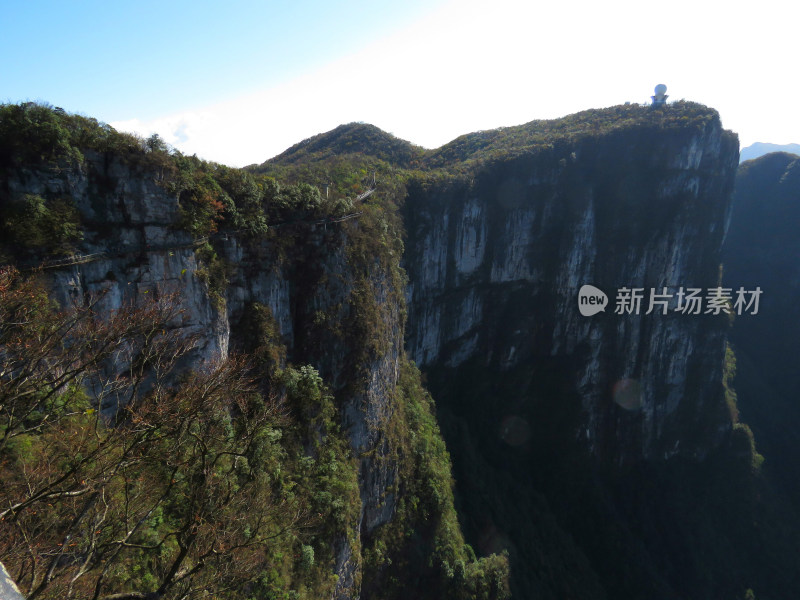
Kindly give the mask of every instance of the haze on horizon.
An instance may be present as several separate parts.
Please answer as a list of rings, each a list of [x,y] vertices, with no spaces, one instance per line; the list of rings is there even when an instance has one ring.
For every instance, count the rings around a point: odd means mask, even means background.
[[[145,136],[155,132],[180,151],[237,167],[264,161],[303,139],[351,121],[368,122],[416,144],[432,149],[468,132],[558,117],[587,109],[631,102],[646,103],[656,83],[666,83],[670,100],[687,99],[709,105],[720,111],[724,126],[739,133],[742,147],[758,141],[782,144],[800,141],[800,123],[793,117],[800,87],[790,62],[794,48],[793,4],[785,0],[767,0],[746,11],[681,0],[666,3],[633,1],[554,3],[542,7],[512,0],[481,1],[413,0],[402,4],[359,0],[301,0],[290,5],[230,0],[223,10],[209,2],[176,1],[166,5],[147,0],[133,4],[90,2],[73,5],[48,0],[8,7],[0,29],[0,49],[13,58],[0,67],[0,101],[44,101]]]

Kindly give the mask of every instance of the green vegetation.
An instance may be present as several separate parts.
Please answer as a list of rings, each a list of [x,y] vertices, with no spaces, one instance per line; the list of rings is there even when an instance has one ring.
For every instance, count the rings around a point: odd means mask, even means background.
[[[579,417],[580,401],[573,389],[573,365],[555,360],[547,365],[522,365],[510,370],[487,369],[471,362],[454,369],[439,366],[428,373],[428,387],[437,398],[439,420],[454,463],[453,473],[458,483],[456,501],[467,538],[482,550],[499,546],[509,549],[513,597],[568,598],[742,598],[751,587],[759,598],[782,598],[799,584],[796,571],[798,523],[796,509],[779,496],[759,466],[751,435],[744,424],[737,425],[728,443],[699,461],[683,458],[618,466],[600,464],[571,433]],[[523,445],[511,445],[498,436],[508,412],[509,401],[514,403],[516,418],[528,423],[530,435]]]
[[[747,424],[740,422],[740,415],[738,405],[738,397],[734,387],[734,383],[736,376],[736,357],[731,346],[727,343],[726,348],[725,362],[723,374],[723,384],[725,392],[725,398],[733,425],[731,444],[734,454],[741,457],[750,464],[754,472],[759,472],[764,461],[764,456],[758,453],[753,432]]]
[[[492,162],[499,159],[504,160],[559,145],[575,145],[584,140],[627,132],[639,136],[665,130],[682,131],[701,131],[714,121],[719,122],[719,115],[713,110],[701,104],[683,101],[669,104],[668,110],[655,111],[650,108],[634,104],[587,110],[558,119],[533,121],[523,125],[467,134],[462,136],[440,148],[432,151],[425,158],[425,165],[431,168],[461,169],[471,164]]]
[[[170,158],[175,168],[175,176],[164,180],[164,185],[169,191],[178,195],[181,212],[179,227],[191,233],[193,237],[198,238],[221,232],[231,232],[250,240],[264,238],[271,226],[283,226],[298,223],[310,223],[338,218],[355,211],[353,200],[364,188],[353,187],[349,196],[337,193],[323,197],[320,191],[323,184],[313,179],[281,183],[285,179],[228,167],[173,153]]]
[[[404,361],[401,367],[394,413],[387,429],[394,454],[392,458],[399,466],[399,477],[393,491],[399,498],[396,514],[392,521],[378,529],[367,543],[364,589],[367,593],[389,598],[427,597],[461,599],[499,600],[509,597],[507,555],[493,555],[477,560],[474,551],[464,542],[454,505],[450,458],[436,422],[434,402],[430,395],[422,386],[418,369],[410,361]]]
[[[87,153],[94,152],[101,153],[108,152],[127,162],[151,166],[163,166],[166,147],[155,138],[151,138],[149,143],[135,136],[118,132],[108,125],[91,118],[66,113],[62,110],[45,105],[28,102],[21,104],[0,104],[0,169],[29,168],[45,165],[55,169],[69,167],[83,162]]]
[[[736,354],[736,385],[738,406],[743,419],[752,429],[760,453],[764,455],[763,472],[796,506],[800,506],[800,455],[796,428],[791,425],[800,421],[800,407],[796,400],[800,377],[797,358],[793,349],[800,334],[796,310],[800,297],[797,224],[800,217],[800,158],[792,153],[776,152],[742,163],[738,169],[734,190],[730,226],[723,251],[725,287],[753,290],[758,286],[763,291],[758,316],[736,318],[731,329],[730,342]],[[746,432],[739,432],[742,448],[749,444]],[[763,597],[762,590],[756,589],[759,598]]]
[[[370,458],[398,472],[393,484],[386,492],[386,501],[398,503],[391,521],[362,536],[362,593],[365,597],[406,598],[500,599],[508,597],[508,558],[494,555],[478,559],[463,539],[453,502],[450,459],[436,424],[433,401],[421,385],[418,369],[401,357],[400,379],[391,394],[391,413],[380,427],[380,436],[386,440],[369,452]],[[298,231],[287,242],[288,230],[280,230],[276,240],[282,241],[287,264],[304,248],[306,253],[301,264],[305,276],[300,293],[306,297],[326,297],[332,302],[330,289],[336,289],[338,277],[346,277],[349,290],[345,302],[347,310],[337,303],[325,311],[316,310],[305,319],[309,326],[303,335],[325,348],[341,350],[342,369],[349,383],[337,395],[343,399],[362,392],[374,376],[373,367],[386,356],[401,351],[397,346],[405,316],[403,296],[407,276],[398,264],[403,253],[402,228],[399,211],[411,173],[395,169],[378,158],[362,155],[337,156],[323,151],[319,162],[265,168],[265,172],[281,180],[295,182],[310,181],[319,189],[328,181],[330,198],[349,198],[372,185],[373,172],[377,181],[377,194],[356,208],[361,212],[359,219],[343,223],[340,229],[324,234],[323,247],[343,245],[347,272],[329,273],[319,269],[323,256],[308,255],[307,243]],[[310,361],[331,361],[331,350],[324,354],[308,356]],[[339,235],[347,236],[343,244]]]
[[[8,253],[36,255],[49,255],[68,254],[74,251],[75,245],[83,239],[78,213],[71,201],[58,198],[46,200],[40,196],[32,194],[25,194],[2,206],[0,214],[0,233]]]
[[[107,165],[120,163],[131,176],[155,182],[178,202],[178,218],[170,225],[189,234],[194,243],[198,276],[219,313],[226,311],[227,288],[236,268],[246,277],[248,266],[230,264],[224,253],[224,236],[234,236],[259,268],[261,260],[273,261],[293,279],[295,347],[289,352],[269,307],[251,301],[237,317],[231,342],[240,352],[187,373],[183,365],[197,340],[170,328],[182,318],[174,298],[155,293],[100,318],[92,304],[64,311],[53,305],[37,282],[6,268],[0,287],[2,366],[0,381],[0,476],[3,480],[0,549],[4,562],[30,598],[192,597],[300,599],[330,597],[341,584],[383,595],[382,586],[401,597],[400,581],[415,579],[419,597],[494,599],[508,597],[508,560],[502,556],[478,558],[462,537],[453,501],[449,458],[435,422],[432,401],[420,384],[419,373],[402,359],[405,275],[399,264],[403,251],[400,207],[414,172],[394,167],[398,155],[410,167],[422,151],[406,152],[403,141],[381,156],[326,154],[328,162],[305,171],[288,166],[261,172],[233,169],[174,152],[157,135],[144,140],[117,132],[103,124],[42,105],[0,106],[0,176],[64,180],[87,173],[93,217],[81,220],[73,197],[47,189],[16,198],[5,185],[0,195],[8,261],[37,262],[50,255],[80,252],[83,237],[94,243],[106,228],[101,209],[120,184]],[[358,476],[368,455],[355,456],[342,425],[344,404],[364,393],[379,366],[396,354],[403,365],[401,383],[385,388],[388,421],[374,425],[387,441],[366,451],[373,460],[396,464],[399,476],[389,491],[397,505],[396,517],[373,532],[358,534],[362,510]],[[349,151],[379,149],[389,137],[374,128],[357,128],[344,143]],[[103,365],[112,359],[125,370],[117,380],[101,379]],[[342,557],[350,564],[349,581],[336,581]],[[355,198],[376,184],[379,189],[365,203]]]
[[[4,348],[0,403],[0,473],[3,479],[0,548],[4,561],[30,598],[105,598],[114,593],[155,594],[161,598],[181,598],[199,593],[235,598],[317,598],[330,593],[334,584],[332,541],[348,535],[357,553],[359,540],[353,538],[359,513],[357,473],[347,442],[338,427],[333,399],[313,367],[279,369],[236,356],[191,373],[176,371],[179,358],[192,348],[194,341],[164,328],[180,311],[169,298],[136,309],[124,308],[100,321],[91,307],[58,311],[37,284],[7,269],[0,278],[0,343]],[[104,407],[126,398],[128,403],[114,414],[113,427],[82,390],[97,377],[101,362],[123,350],[132,358],[125,380],[92,387]],[[155,375],[145,395],[136,390]],[[181,385],[169,384],[177,374]]]
[[[573,435],[582,409],[571,387],[574,365],[559,364],[496,374],[476,365],[430,373],[461,494],[454,494],[451,458],[438,426],[435,405],[416,368],[401,356],[404,318],[403,224],[399,212],[409,191],[434,201],[472,185],[484,166],[527,156],[545,156],[555,168],[601,135],[626,148],[628,136],[673,129],[683,139],[719,120],[714,110],[681,101],[662,111],[627,105],[461,137],[438,150],[425,151],[367,125],[349,125],[310,139],[257,168],[234,169],[175,152],[156,136],[142,141],[96,121],[35,104],[0,106],[0,175],[89,173],[103,194],[116,189],[106,164],[124,164],[134,176],[157,182],[180,207],[175,226],[194,240],[200,277],[219,313],[236,310],[225,303],[229,279],[253,275],[250,269],[279,269],[291,283],[292,349],[286,347],[269,307],[252,301],[233,316],[232,357],[186,373],[177,367],[195,342],[169,329],[181,311],[165,297],[97,319],[89,307],[64,312],[55,308],[39,286],[9,270],[0,281],[0,344],[4,349],[0,383],[0,556],[31,598],[202,597],[290,599],[332,597],[342,555],[349,561],[353,585],[369,598],[497,599],[510,597],[509,576],[516,592],[549,598],[710,597],[720,589],[736,598],[755,588],[759,598],[777,597],[795,583],[786,577],[764,587],[765,574],[797,561],[790,534],[777,529],[790,510],[763,494],[759,460],[749,428],[737,424],[728,447],[702,465],[672,462],[664,469],[601,470]],[[82,220],[71,198],[47,189],[18,197],[0,186],[4,260],[28,260],[80,250],[81,238],[99,224]],[[345,409],[364,395],[383,365],[387,372],[399,365],[399,382],[379,391],[386,409],[372,426],[377,442],[359,455],[342,428]],[[381,500],[396,503],[391,520],[367,532],[361,519],[360,477],[367,463],[397,474]],[[523,399],[532,439],[521,449],[498,444],[495,426],[509,397]],[[123,377],[100,385],[101,365],[113,355],[127,367]],[[220,241],[235,235],[246,264],[230,265]],[[736,414],[731,353],[725,382],[731,413]],[[625,198],[637,198],[637,179],[623,190]],[[374,187],[376,192],[364,201],[357,196]],[[749,562],[760,552],[764,563]]]
[[[309,138],[290,148],[269,162],[276,165],[309,164],[322,162],[347,156],[365,155],[402,168],[412,168],[419,163],[425,152],[421,147],[413,145],[381,130],[375,126],[361,123],[351,123],[337,127],[332,131]]]
[[[119,133],[105,123],[40,104],[0,105],[0,173],[7,175],[32,170],[57,173],[78,169],[88,169],[98,181],[109,185],[105,160],[118,161],[156,181],[168,192],[178,198],[180,216],[175,226],[188,232],[195,238],[203,238],[222,231],[236,232],[240,236],[253,238],[264,237],[270,225],[338,218],[354,211],[353,199],[366,188],[356,186],[344,193],[323,196],[312,180],[280,185],[274,178],[201,160],[194,156],[186,156],[168,146],[156,134],[145,140],[129,134]],[[0,216],[2,220],[4,254],[17,259],[28,258],[20,254],[20,249],[30,250],[30,255],[73,253],[82,237],[79,219],[71,198],[48,191],[43,196],[15,197],[5,189],[0,191]]]
[[[195,272],[195,276],[206,284],[209,295],[215,308],[220,312],[225,310],[226,305],[225,294],[229,281],[229,274],[231,267],[224,259],[219,257],[214,249],[209,243],[205,243],[195,251],[199,265]]]
[[[363,210],[354,204],[356,197],[377,183],[384,201],[400,206],[409,184],[422,185],[468,175],[476,166],[594,137],[635,130],[641,134],[660,129],[702,129],[719,116],[702,105],[678,101],[662,112],[631,105],[582,112],[552,121],[535,121],[525,125],[465,135],[438,150],[426,151],[368,125],[349,124],[305,141],[263,165],[242,170],[203,161],[171,149],[156,134],[145,140],[132,135],[120,133],[102,122],[34,103],[0,105],[0,170],[34,169],[56,171],[75,168],[102,169],[98,156],[112,157],[141,172],[151,172],[157,182],[179,199],[180,217],[175,225],[199,239],[225,230],[253,238],[263,237],[272,225],[333,219]],[[45,194],[39,201],[13,197],[0,192],[0,211],[6,231],[16,236],[3,252],[20,259],[17,248],[30,248],[38,255],[74,252],[82,236],[77,215],[69,199]],[[30,214],[38,214],[36,223],[17,227]]]
[[[632,104],[583,111],[558,119],[533,121],[523,125],[465,134],[438,149],[425,150],[385,133],[370,125],[356,124],[343,125],[331,131],[306,140],[259,166],[248,167],[250,171],[286,174],[307,181],[315,179],[337,183],[342,181],[341,172],[351,165],[368,165],[362,172],[366,177],[372,170],[389,171],[401,176],[413,173],[418,179],[424,172],[426,177],[449,177],[471,171],[478,166],[558,147],[574,146],[582,141],[623,132],[646,135],[665,130],[685,132],[702,131],[710,124],[719,121],[719,113],[699,103],[680,101],[669,105],[668,109],[655,111],[648,107]]]

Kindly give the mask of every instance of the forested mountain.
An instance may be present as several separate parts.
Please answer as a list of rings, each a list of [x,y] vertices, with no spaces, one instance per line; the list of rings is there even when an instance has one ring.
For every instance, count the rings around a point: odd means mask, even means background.
[[[762,452],[767,459],[765,468],[780,487],[789,492],[796,506],[800,506],[800,439],[794,425],[800,417],[797,389],[800,384],[800,361],[793,349],[800,327],[796,312],[800,296],[800,240],[797,235],[800,224],[800,158],[792,153],[771,153],[741,165],[737,175],[730,228],[724,249],[724,282],[731,286],[760,287],[764,292],[758,319],[735,319],[730,336],[737,358],[736,387],[743,416],[752,426]]]
[[[424,150],[367,124],[348,124],[300,143],[270,161],[240,171],[172,151],[156,136],[141,141],[90,119],[34,104],[0,106],[0,310],[0,437],[0,557],[28,598],[517,598],[786,598],[798,589],[797,515],[758,454],[751,430],[739,420],[733,383],[735,358],[727,344],[728,314],[680,314],[672,297],[666,311],[579,313],[577,295],[583,283],[604,289],[614,305],[619,288],[717,287],[739,148],[735,135],[723,129],[715,110],[680,101],[661,110],[627,105],[463,136],[436,150]]]

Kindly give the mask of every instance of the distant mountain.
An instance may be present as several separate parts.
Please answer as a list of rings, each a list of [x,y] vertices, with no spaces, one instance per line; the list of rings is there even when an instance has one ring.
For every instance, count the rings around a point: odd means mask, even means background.
[[[424,149],[383,131],[374,125],[362,123],[350,123],[339,126],[331,131],[311,137],[291,147],[268,162],[274,165],[289,165],[320,161],[333,156],[360,154],[373,157],[403,167],[408,167],[414,160],[422,155]]]
[[[800,417],[797,389],[800,385],[800,360],[795,350],[800,329],[796,311],[800,298],[800,242],[797,235],[797,225],[800,220],[800,156],[782,152],[769,154],[741,165],[738,170],[733,198],[731,222],[724,248],[724,282],[727,287],[753,289],[758,285],[763,291],[758,317],[735,319],[730,336],[737,358],[736,388],[743,417],[752,428],[766,461],[765,466],[793,496],[795,502],[800,502],[800,434],[794,425]]]
[[[784,144],[784,145],[768,143],[757,142],[740,150],[740,163],[749,160],[754,159],[773,152],[785,152],[800,155],[800,144]]]

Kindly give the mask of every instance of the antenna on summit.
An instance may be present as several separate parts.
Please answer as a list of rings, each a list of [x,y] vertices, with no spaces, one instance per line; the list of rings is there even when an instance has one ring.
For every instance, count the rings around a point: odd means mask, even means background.
[[[667,89],[667,86],[663,84],[658,84],[654,90],[654,95],[650,98],[652,98],[652,107],[660,107],[665,105],[668,97],[666,93]]]

